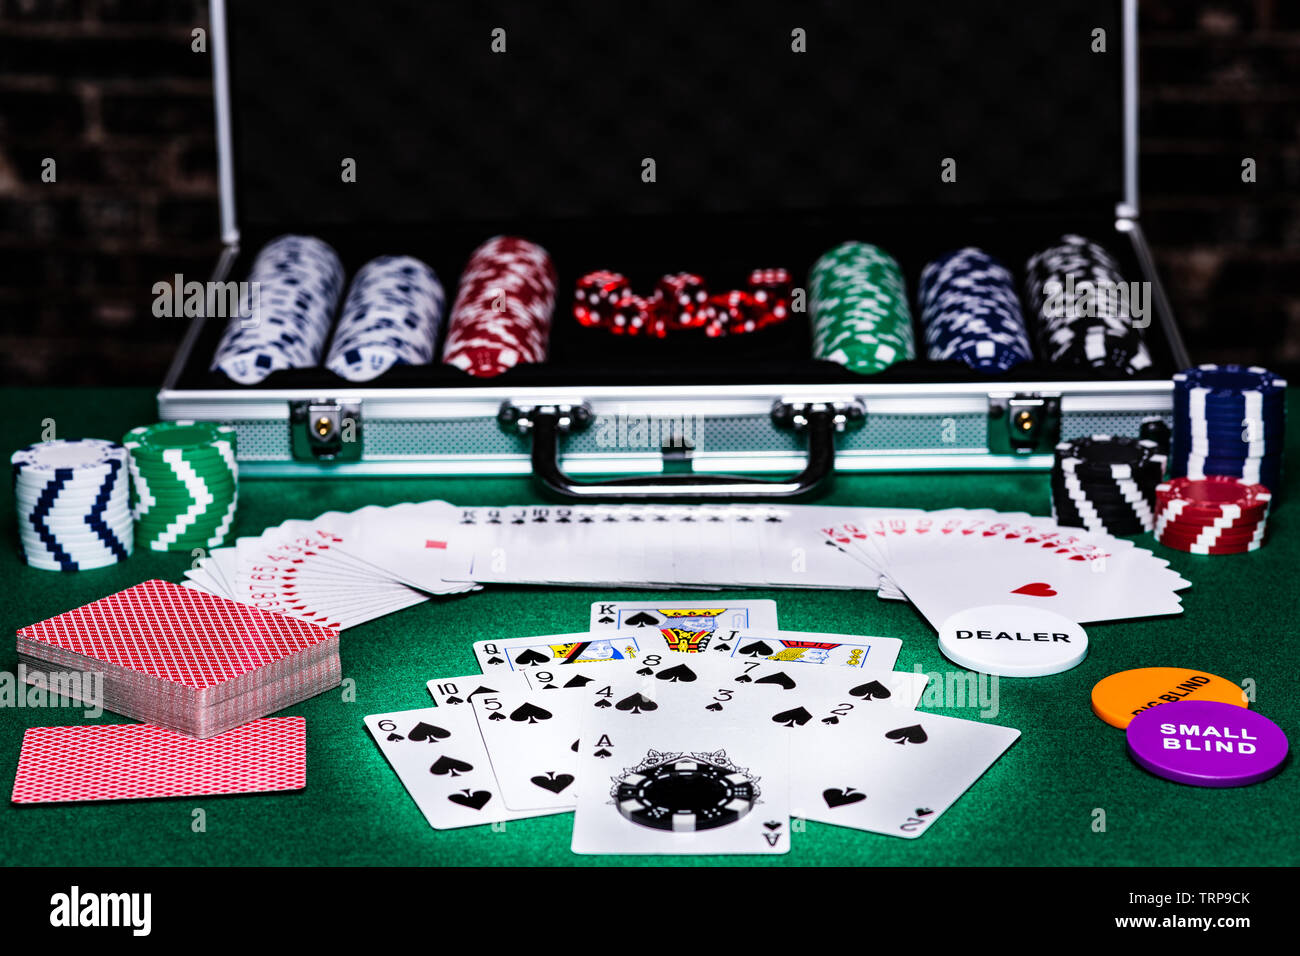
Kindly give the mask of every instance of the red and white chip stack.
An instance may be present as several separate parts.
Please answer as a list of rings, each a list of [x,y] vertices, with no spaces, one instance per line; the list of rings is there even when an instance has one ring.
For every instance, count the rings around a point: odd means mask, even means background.
[[[543,247],[519,237],[496,236],[476,248],[462,274],[450,318],[442,361],[477,377],[493,377],[519,365],[540,363],[546,360],[555,301],[557,276],[551,257]]]

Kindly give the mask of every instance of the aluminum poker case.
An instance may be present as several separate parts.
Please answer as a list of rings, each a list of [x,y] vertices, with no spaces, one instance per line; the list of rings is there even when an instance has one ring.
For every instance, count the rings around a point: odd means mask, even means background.
[[[158,398],[161,419],[213,419],[236,427],[244,475],[529,474],[560,495],[601,498],[792,496],[814,488],[835,471],[1047,469],[1056,440],[1101,432],[1135,434],[1146,416],[1172,417],[1171,373],[1189,363],[1137,216],[1136,2],[857,3],[846,0],[624,4],[599,0],[318,4],[302,0],[212,0],[211,29],[224,248],[212,280],[242,280],[262,243],[288,231],[321,235],[338,249],[349,275],[376,254],[412,253],[435,267],[451,297],[471,249],[498,232],[527,236],[551,250],[561,279],[549,361],[480,380],[444,365],[395,368],[369,383],[351,384],[323,368],[278,371],[256,386],[240,386],[207,369],[225,319],[193,320]],[[954,363],[906,362],[869,377],[811,358],[806,313],[764,332],[711,340],[687,335],[654,341],[579,328],[570,313],[574,279],[593,268],[620,270],[646,293],[663,272],[700,271],[715,289],[737,288],[750,268],[782,265],[801,281],[820,252],[850,237],[878,244],[899,258],[913,298],[922,264],[946,250],[973,243],[995,254],[1022,280],[1025,258],[1066,231],[1098,239],[1118,257],[1128,279],[1149,282],[1153,312],[1147,338],[1156,366],[1143,378],[1105,381],[1035,363],[989,377]],[[354,160],[356,182],[343,182],[342,164]],[[955,160],[955,182],[941,176],[946,161]]]

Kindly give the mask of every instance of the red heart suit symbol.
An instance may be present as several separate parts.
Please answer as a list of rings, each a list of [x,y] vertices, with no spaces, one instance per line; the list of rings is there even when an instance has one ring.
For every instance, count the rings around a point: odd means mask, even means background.
[[[1055,596],[1058,592],[1051,587],[1048,583],[1040,582],[1033,582],[1022,586],[1011,591],[1010,593],[1017,594],[1024,594],[1029,596],[1046,597]]]

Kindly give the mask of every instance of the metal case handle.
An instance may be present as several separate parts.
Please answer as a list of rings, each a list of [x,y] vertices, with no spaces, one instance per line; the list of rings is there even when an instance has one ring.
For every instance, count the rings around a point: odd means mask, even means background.
[[[531,460],[533,475],[548,489],[562,497],[581,499],[632,500],[678,498],[787,498],[806,494],[820,487],[834,472],[835,434],[860,424],[866,415],[859,402],[835,402],[796,404],[776,401],[771,412],[775,424],[808,433],[808,455],[804,469],[789,478],[766,479],[737,475],[688,473],[634,476],[582,481],[565,473],[559,463],[561,437],[571,431],[585,429],[593,417],[587,404],[523,407],[505,403],[497,417],[502,426],[532,437]]]

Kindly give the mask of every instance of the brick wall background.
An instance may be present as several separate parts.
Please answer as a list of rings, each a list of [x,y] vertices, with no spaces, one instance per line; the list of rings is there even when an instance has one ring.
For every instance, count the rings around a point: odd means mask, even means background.
[[[174,274],[205,275],[217,247],[216,183],[208,57],[190,52],[190,30],[206,24],[206,0],[0,0],[0,381],[12,384],[159,383],[181,333],[179,323],[150,316],[151,285]],[[1142,188],[1146,228],[1195,359],[1256,362],[1282,369],[1300,364],[1300,0],[1142,0]],[[1240,160],[1248,155],[1258,161],[1258,183],[1240,182]],[[41,183],[41,160],[56,156],[58,183]]]

